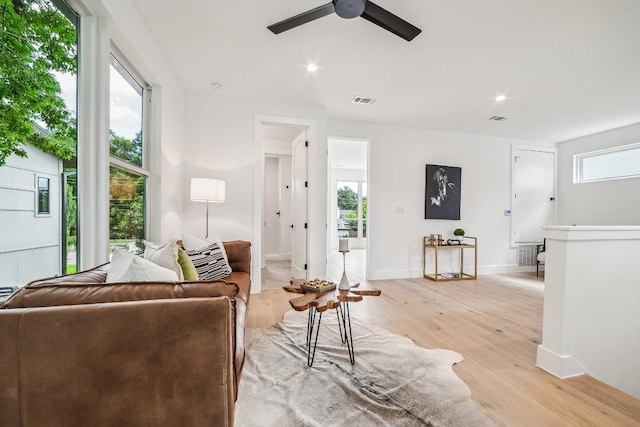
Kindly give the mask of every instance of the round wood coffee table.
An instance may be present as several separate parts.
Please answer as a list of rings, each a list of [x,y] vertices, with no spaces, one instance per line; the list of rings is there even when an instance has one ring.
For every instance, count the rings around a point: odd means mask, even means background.
[[[297,311],[303,311],[308,310],[308,317],[306,343],[307,347],[307,366],[312,367],[323,313],[331,309],[336,309],[338,317],[338,322],[342,343],[347,345],[351,364],[355,364],[355,354],[353,346],[353,341],[349,308],[349,302],[361,302],[364,296],[381,296],[381,290],[369,288],[359,288],[359,283],[353,284],[349,290],[334,289],[326,292],[313,292],[305,290],[300,287],[304,280],[292,280],[291,285],[282,287],[285,291],[304,295],[289,300],[292,308]],[[317,326],[315,321],[318,317]]]

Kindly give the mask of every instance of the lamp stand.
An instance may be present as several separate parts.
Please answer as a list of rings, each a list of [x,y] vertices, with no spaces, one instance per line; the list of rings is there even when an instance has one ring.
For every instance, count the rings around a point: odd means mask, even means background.
[[[208,237],[209,225],[209,202],[207,199],[206,204],[206,228],[205,239],[209,238]]]
[[[343,274],[339,283],[338,288],[341,290],[350,290],[350,285],[348,279],[346,275],[346,251],[343,251]]]

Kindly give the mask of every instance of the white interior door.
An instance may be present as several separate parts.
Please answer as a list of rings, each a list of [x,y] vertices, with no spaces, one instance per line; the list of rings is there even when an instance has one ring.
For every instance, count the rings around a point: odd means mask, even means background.
[[[291,213],[292,215],[292,155],[279,155],[280,163],[280,225],[280,242],[281,258],[287,260],[291,260],[291,243],[292,238],[289,226],[292,222]]]
[[[264,194],[263,213],[264,217],[263,228],[263,243],[264,241],[263,251],[265,259],[274,259],[279,258],[281,252],[280,243],[281,238],[280,234],[281,224],[280,201],[279,180],[279,158],[274,156],[265,156],[264,179]]]
[[[555,152],[551,150],[520,148],[514,148],[512,162],[513,180],[512,203],[512,245],[541,243],[543,239],[541,227],[545,225],[553,225],[555,209]]]
[[[291,272],[292,277],[299,278],[307,278],[307,238],[308,216],[308,185],[307,162],[308,162],[306,140],[306,131],[303,131],[293,142],[293,163],[292,167],[293,171],[292,214],[292,243]]]

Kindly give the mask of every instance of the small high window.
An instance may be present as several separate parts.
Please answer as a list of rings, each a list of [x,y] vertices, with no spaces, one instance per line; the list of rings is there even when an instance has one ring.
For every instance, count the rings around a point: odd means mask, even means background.
[[[640,143],[580,154],[574,156],[574,183],[583,183],[610,180],[640,177]]]
[[[43,177],[37,177],[37,215],[50,215],[50,179]]]

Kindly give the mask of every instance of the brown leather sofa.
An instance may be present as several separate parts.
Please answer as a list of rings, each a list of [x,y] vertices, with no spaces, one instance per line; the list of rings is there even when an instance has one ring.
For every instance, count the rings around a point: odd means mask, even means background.
[[[232,272],[225,280],[213,282],[167,282],[105,283],[109,264],[75,274],[31,282],[0,305],[0,366],[4,369],[0,378],[0,426],[232,426],[238,385],[244,360],[244,338],[250,290],[250,243],[242,241],[224,242]]]

